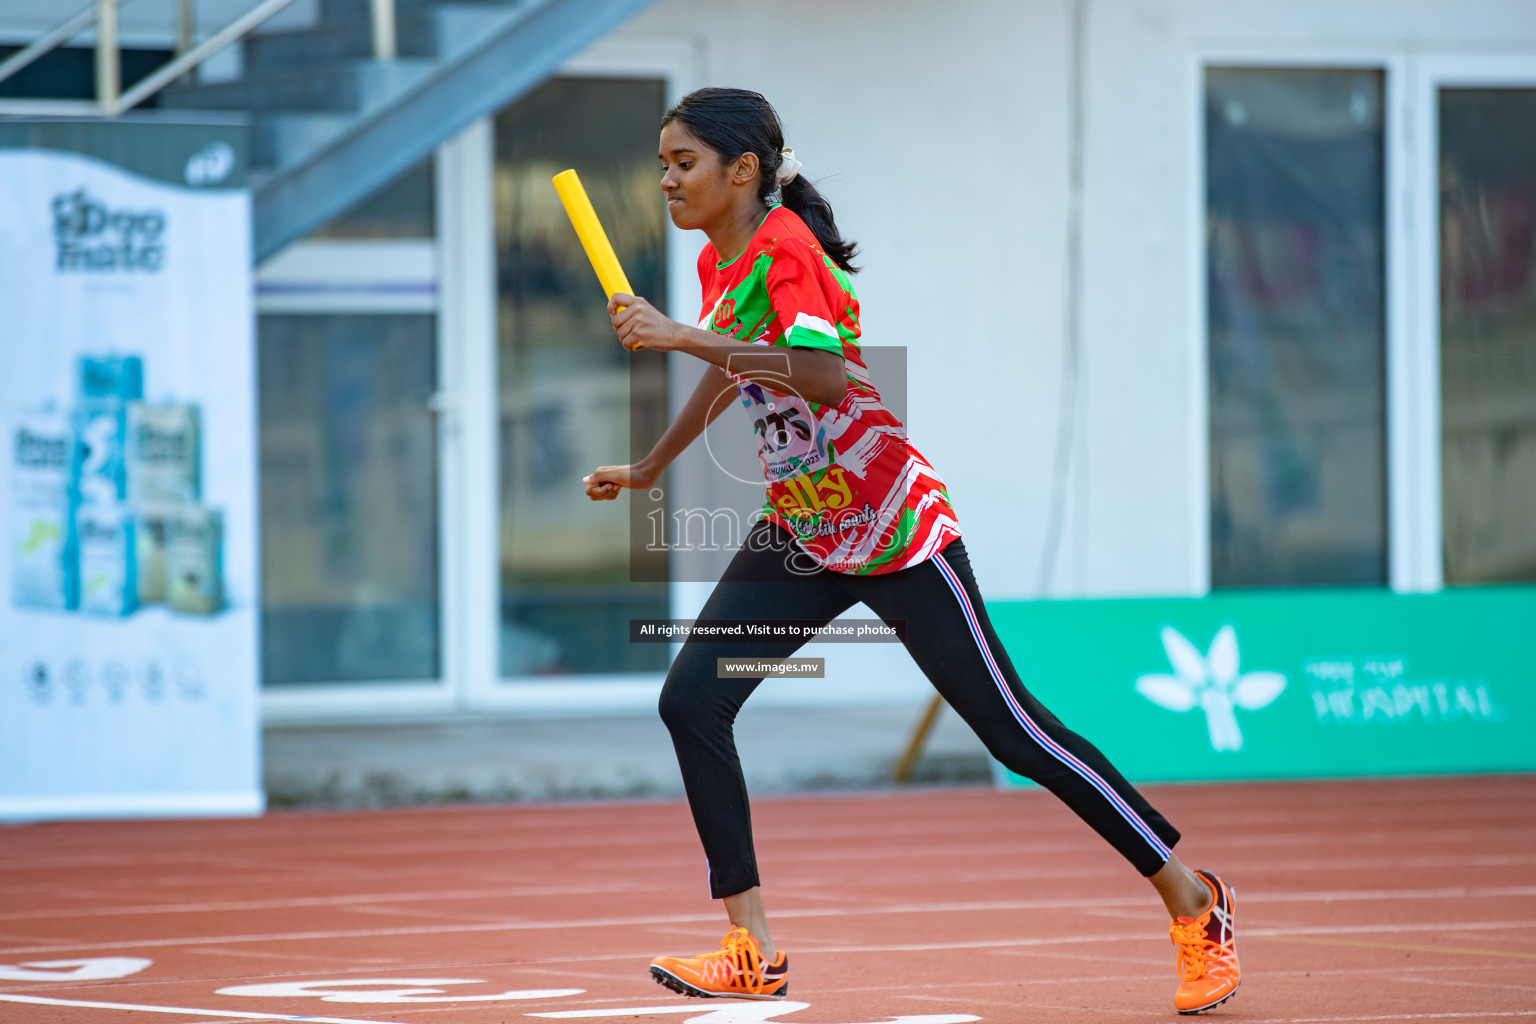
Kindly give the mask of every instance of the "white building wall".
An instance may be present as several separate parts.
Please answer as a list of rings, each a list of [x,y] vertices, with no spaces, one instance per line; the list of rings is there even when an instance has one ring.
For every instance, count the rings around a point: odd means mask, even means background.
[[[797,154],[837,211],[840,228],[862,243],[864,272],[857,277],[868,343],[908,347],[910,434],[949,482],[982,590],[992,599],[1038,597],[1050,502],[1065,339],[1071,0],[997,0],[937,5],[910,0],[660,1],[613,36],[688,39],[699,53],[700,83],[755,88],[775,102]],[[1355,62],[1435,53],[1536,52],[1536,6],[1526,0],[1287,0],[1079,0],[1086,3],[1081,414],[1068,482],[1065,526],[1049,596],[1198,594],[1208,585],[1204,364],[1202,342],[1199,56]]]

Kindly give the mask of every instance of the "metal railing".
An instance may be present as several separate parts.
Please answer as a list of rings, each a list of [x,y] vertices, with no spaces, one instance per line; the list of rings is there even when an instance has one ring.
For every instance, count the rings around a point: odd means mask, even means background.
[[[396,56],[395,0],[371,0],[372,41],[374,57],[381,60],[393,60]]]
[[[120,49],[118,41],[118,9],[131,0],[98,0],[0,63],[0,81],[4,81],[94,24],[97,28],[95,48],[96,95],[95,102],[0,100],[0,114],[51,112],[82,113],[113,117],[136,106],[159,90],[194,70],[204,61],[292,3],[294,0],[263,0],[220,31],[194,46],[193,0],[177,0],[177,30],[176,57],[125,91],[121,87]],[[391,60],[396,57],[395,0],[370,0],[373,54],[376,59]]]

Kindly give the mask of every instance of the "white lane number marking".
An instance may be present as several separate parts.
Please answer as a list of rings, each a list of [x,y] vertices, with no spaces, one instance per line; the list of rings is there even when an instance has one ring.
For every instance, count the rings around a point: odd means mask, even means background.
[[[810,1004],[785,1000],[781,1002],[730,1005],[710,1010],[689,1019],[682,1024],[762,1024],[779,1016],[807,1009]],[[609,1016],[638,1016],[677,1013],[698,1013],[701,1008],[696,1004],[537,1012],[524,1014],[531,1017],[562,1019],[593,1018]],[[937,1014],[893,1017],[869,1024],[964,1024],[981,1020],[978,1016],[964,1014]]]
[[[87,981],[122,978],[135,974],[151,965],[153,961],[148,959],[125,957],[106,957],[47,961],[32,961],[14,965],[0,964],[0,981]]]
[[[257,984],[226,987],[216,990],[221,995],[268,997],[315,997],[327,1002],[384,1004],[388,1003],[481,1002],[554,998],[581,994],[584,989],[546,989],[512,990],[494,994],[471,995],[444,992],[444,986],[484,984],[482,979],[410,978],[362,979],[346,978]]]

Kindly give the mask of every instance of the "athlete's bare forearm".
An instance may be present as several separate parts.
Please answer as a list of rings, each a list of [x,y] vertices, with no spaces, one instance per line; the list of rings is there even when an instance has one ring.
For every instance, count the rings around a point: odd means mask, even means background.
[[[847,387],[846,367],[840,354],[812,348],[755,345],[671,320],[644,299],[619,293],[610,300],[609,311],[616,331],[624,345],[662,351],[683,351],[733,375],[758,383],[775,391],[796,396],[821,405],[838,406],[843,400]]]
[[[706,367],[705,372],[685,405],[647,455],[633,464],[617,466],[601,466],[582,479],[586,492],[592,500],[614,500],[624,488],[650,488],[676,457],[694,441],[734,398],[734,385],[726,374],[714,367]]]
[[[676,417],[650,451],[637,465],[645,475],[655,479],[732,403],[735,392],[733,383],[723,371],[710,365],[705,370],[693,392]]]

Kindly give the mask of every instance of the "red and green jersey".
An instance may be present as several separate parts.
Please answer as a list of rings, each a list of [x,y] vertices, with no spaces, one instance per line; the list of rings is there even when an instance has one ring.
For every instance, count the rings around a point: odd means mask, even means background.
[[[795,534],[803,548],[823,567],[845,573],[881,575],[923,562],[961,534],[943,481],[923,456],[908,443],[902,423],[884,406],[860,353],[859,304],[847,274],[823,253],[811,230],[791,210],[775,205],[741,254],[723,265],[712,244],[706,245],[698,263],[704,299],[699,327],[757,345],[816,348],[843,357],[848,387],[836,407],[818,404],[761,382],[763,353],[749,355],[757,381],[746,380],[727,366],[754,430],[767,485],[766,516]]]

